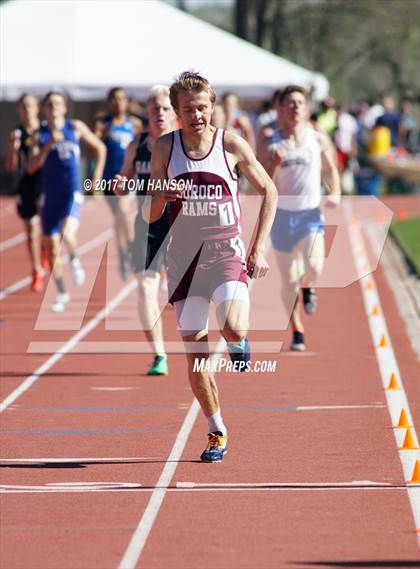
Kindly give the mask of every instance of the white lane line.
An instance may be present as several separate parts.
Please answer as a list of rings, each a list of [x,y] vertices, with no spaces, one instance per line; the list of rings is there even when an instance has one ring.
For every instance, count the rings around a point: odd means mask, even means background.
[[[66,342],[62,346],[59,351],[53,355],[40,366],[34,373],[29,376],[7,397],[0,404],[0,414],[13,403],[38,380],[41,376],[58,362],[62,357],[73,349],[81,339],[87,335],[105,318],[137,287],[137,280],[132,280],[101,310],[90,320],[75,334]]]
[[[415,444],[419,446],[413,420],[398,364],[392,345],[390,336],[382,308],[378,291],[373,275],[366,275],[359,280],[365,309],[374,346],[382,383],[385,393],[389,413],[393,427],[397,424],[400,413],[403,407],[406,411],[409,423],[414,426],[411,430]],[[362,274],[363,268],[369,263],[360,224],[353,221],[350,226],[350,241],[355,264],[359,274]],[[406,429],[393,429],[396,441],[405,481],[410,480],[413,472],[415,463],[420,457],[420,452],[416,450],[401,450],[402,443],[405,435]],[[407,492],[417,531],[420,527],[420,498],[416,489],[407,487]],[[395,390],[386,389],[390,382],[391,374],[395,374],[399,389]],[[381,347],[380,343],[383,336],[386,341],[386,346]]]
[[[12,237],[1,242],[0,243],[0,252],[2,252],[26,240],[26,234],[22,232]]]
[[[101,233],[94,238],[86,242],[77,249],[77,252],[82,255],[88,252],[96,247],[103,242],[109,240],[113,234],[113,230],[109,229]],[[30,285],[32,278],[29,276],[27,276],[0,291],[0,302],[6,298],[10,295]],[[62,257],[62,261],[66,263],[70,260],[68,254]],[[42,275],[44,276],[48,273],[44,270],[42,270]]]
[[[182,425],[178,433],[170,454],[167,460],[151,497],[125,552],[117,569],[135,569],[142,552],[159,511],[173,476],[199,412],[200,408],[198,401],[194,398]],[[224,339],[220,338],[216,351],[217,353],[210,357],[213,365],[223,356],[223,351],[226,347],[226,343]]]
[[[119,569],[135,569],[138,560],[141,554],[158,513],[183,451],[198,414],[200,407],[196,399],[194,399],[179,431],[169,456],[150,499],[137,527],[131,539],[127,549],[119,565]]]

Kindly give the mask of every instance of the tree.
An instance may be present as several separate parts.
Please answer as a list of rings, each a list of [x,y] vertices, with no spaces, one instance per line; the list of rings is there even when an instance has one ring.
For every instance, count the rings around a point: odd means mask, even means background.
[[[215,3],[213,7],[209,4],[189,9],[192,13],[241,37],[309,69],[323,73],[330,79],[332,95],[345,102],[364,97],[377,97],[387,92],[420,100],[420,35],[418,29],[418,22],[420,18],[420,0],[235,0],[233,5]]]
[[[238,37],[248,40],[251,39],[249,35],[249,21],[248,23],[250,8],[250,0],[236,0],[235,5],[235,32]]]

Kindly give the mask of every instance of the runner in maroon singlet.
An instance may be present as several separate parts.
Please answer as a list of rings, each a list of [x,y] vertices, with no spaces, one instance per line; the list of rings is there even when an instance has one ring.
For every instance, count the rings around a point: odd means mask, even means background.
[[[177,180],[175,187],[166,191],[153,191],[151,200],[142,209],[146,220],[154,221],[161,216],[166,204],[170,203],[171,239],[168,251],[168,281],[170,300],[175,306],[179,330],[185,344],[191,388],[208,420],[209,432],[208,446],[200,458],[207,462],[221,461],[226,450],[227,432],[221,416],[217,386],[212,372],[198,370],[195,362],[209,358],[208,339],[208,321],[210,301],[214,301],[220,331],[227,342],[232,360],[243,364],[249,361],[249,347],[246,337],[249,325],[249,299],[247,285],[247,274],[253,278],[263,277],[269,269],[263,252],[276,209],[276,190],[268,175],[256,159],[248,143],[237,134],[213,127],[210,122],[216,96],[209,82],[197,73],[184,72],[170,88],[171,102],[184,127],[157,140],[152,157],[151,180],[155,190],[169,180]],[[264,198],[254,241],[247,259],[240,235],[240,212],[237,193],[238,184],[237,171],[241,172]]]

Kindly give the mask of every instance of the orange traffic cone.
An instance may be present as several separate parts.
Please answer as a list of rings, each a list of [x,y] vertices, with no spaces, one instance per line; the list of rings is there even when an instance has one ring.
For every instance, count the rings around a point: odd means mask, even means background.
[[[395,428],[409,428],[410,426],[408,420],[407,414],[405,409],[403,408],[401,411],[400,415],[399,420]]]
[[[389,384],[387,388],[389,390],[396,390],[400,389],[394,371],[391,375]]]
[[[379,309],[377,305],[375,305],[372,311],[372,316],[378,316],[379,314]]]
[[[388,342],[385,335],[383,333],[382,335],[379,343],[379,347],[386,348],[384,347],[388,347]]]
[[[369,280],[366,286],[366,287],[368,290],[372,290],[373,288],[372,282],[373,281]]]
[[[416,450],[420,448],[417,446],[416,445],[410,429],[411,428],[407,428],[406,434],[404,439],[403,444],[400,450]]]
[[[420,482],[420,460],[416,460],[411,480],[407,481],[409,483],[415,484],[419,484]]]

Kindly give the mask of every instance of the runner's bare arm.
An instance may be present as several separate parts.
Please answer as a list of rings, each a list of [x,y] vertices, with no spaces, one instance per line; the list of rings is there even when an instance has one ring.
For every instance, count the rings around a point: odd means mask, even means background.
[[[5,166],[6,172],[11,173],[17,170],[19,163],[19,153],[21,146],[21,138],[19,130],[15,129],[9,133],[7,151]]]
[[[138,135],[143,131],[143,124],[140,118],[136,116],[131,116],[131,119],[133,126],[135,134]]]
[[[265,164],[266,160],[270,157],[269,148],[272,135],[272,129],[265,128],[261,128],[257,136],[257,146],[256,155],[258,160],[262,163],[268,173],[268,170]]]
[[[34,141],[29,150],[27,163],[26,170],[28,174],[33,174],[42,167],[51,149],[55,143],[63,139],[63,134],[57,131],[53,131],[50,139],[46,145],[40,148],[39,143],[39,139],[38,135],[34,135]]]
[[[126,195],[126,182],[130,179],[134,178],[135,174],[134,162],[136,154],[137,144],[138,146],[139,137],[137,137],[128,145],[125,155],[123,165],[119,173],[113,178],[117,182],[112,188],[113,192],[117,195]]]
[[[256,143],[254,131],[252,124],[248,116],[246,115],[242,115],[240,119],[241,126],[243,131],[245,140],[246,140],[251,147],[254,152],[256,151]]]
[[[327,186],[329,190],[328,202],[332,205],[338,205],[340,202],[341,193],[339,172],[336,165],[333,145],[327,135],[321,132],[316,131],[317,138],[321,148],[321,176],[323,181]]]
[[[264,257],[264,248],[275,216],[277,201],[277,191],[272,181],[263,167],[257,160],[252,150],[247,142],[233,133],[226,133],[225,140],[225,146],[227,153],[227,157],[232,166],[239,169],[259,194],[263,196],[263,201],[259,217],[255,238],[247,262],[248,268],[254,279],[265,275],[268,269],[268,264]]]
[[[104,144],[90,129],[85,123],[79,120],[74,120],[72,121],[78,136],[82,141],[86,143],[93,153],[96,158],[95,167],[92,174],[92,188],[96,188],[98,182],[102,177],[106,159],[106,148]]]
[[[169,161],[172,144],[172,132],[159,138],[156,142],[153,148],[151,162],[151,166],[150,187],[152,188],[168,179],[167,168]],[[151,191],[151,199],[145,199],[142,211],[142,215],[145,221],[152,223],[161,217],[164,211],[167,202],[174,201],[182,196],[179,191]]]
[[[285,153],[283,149],[279,148],[273,148],[271,142],[271,137],[264,135],[264,133],[260,133],[258,148],[258,159],[264,167],[270,178],[272,178],[276,169],[281,163],[284,157]]]
[[[104,121],[102,116],[98,116],[95,120],[94,122],[93,131],[96,136],[102,140],[104,140],[104,139],[106,135],[106,130]]]

